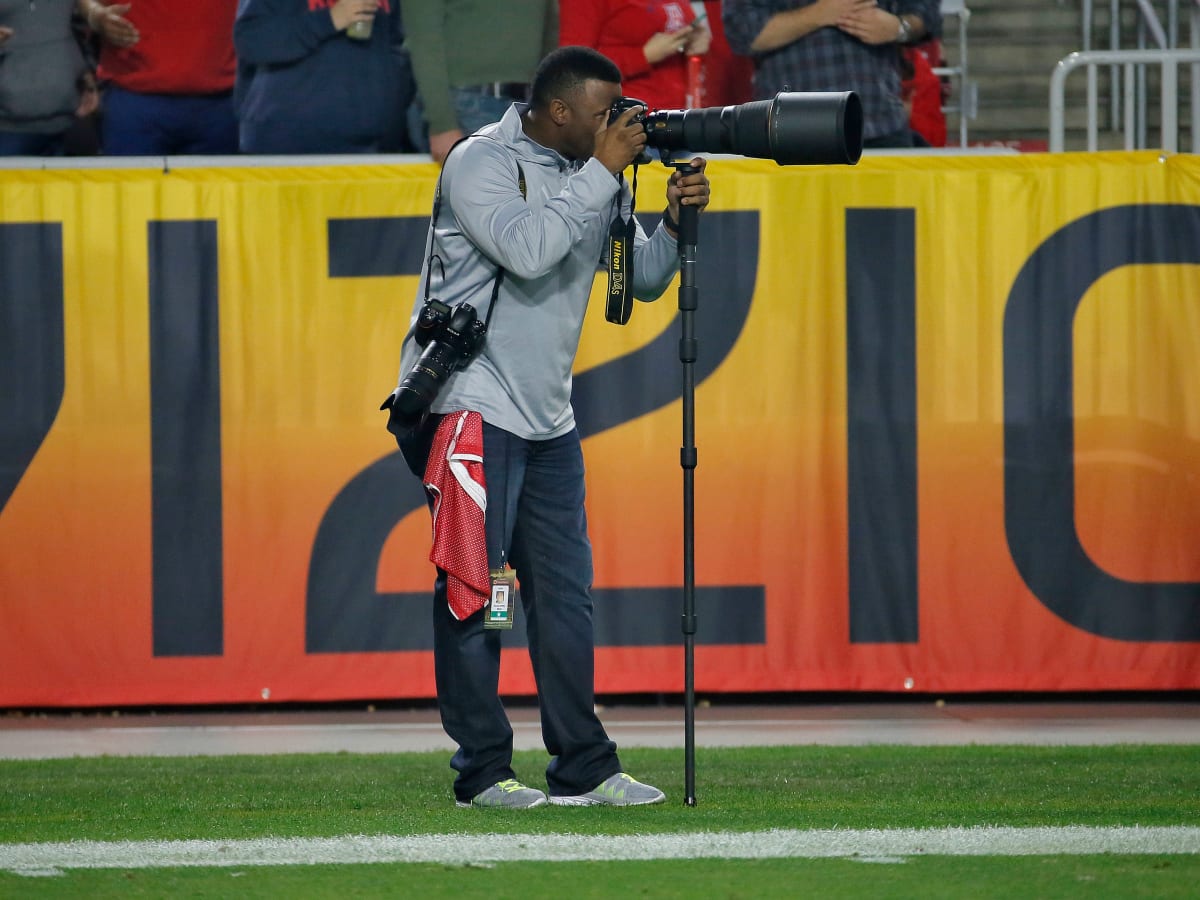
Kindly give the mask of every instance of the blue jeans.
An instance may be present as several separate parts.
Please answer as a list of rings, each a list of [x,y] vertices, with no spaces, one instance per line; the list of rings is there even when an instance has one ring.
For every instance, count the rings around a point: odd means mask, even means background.
[[[482,93],[455,88],[452,92],[457,120],[462,134],[470,134],[489,124],[499,121],[513,103],[511,98],[504,97],[500,98]]]
[[[46,157],[63,156],[65,132],[53,133],[28,133],[0,131],[0,156],[41,156]]]
[[[592,556],[585,515],[583,458],[577,430],[548,441],[528,441],[484,423],[484,465],[488,502],[485,520],[490,567],[496,568],[507,559],[519,578],[523,614],[538,696],[544,745],[552,758],[545,773],[551,795],[584,794],[622,768],[615,749],[594,711],[594,641],[591,598]],[[515,777],[511,764],[514,733],[498,695],[502,632],[483,628],[483,611],[458,622],[447,607],[445,573],[438,571],[433,601],[436,684],[443,727],[459,746],[450,763],[458,773],[454,786],[456,798],[465,801],[501,780]],[[427,425],[423,452],[401,444],[413,470],[422,470],[436,416]]]
[[[145,94],[128,91],[111,84],[105,91],[102,126],[102,145],[104,154],[116,156],[151,156],[193,154],[202,155],[224,155],[238,153],[238,133],[231,92],[208,95],[177,95]]]

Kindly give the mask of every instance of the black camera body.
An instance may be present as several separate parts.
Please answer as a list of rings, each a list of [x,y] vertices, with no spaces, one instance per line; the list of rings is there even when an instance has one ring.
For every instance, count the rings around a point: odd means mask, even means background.
[[[468,363],[481,350],[486,334],[486,324],[478,318],[474,307],[464,302],[451,306],[433,298],[423,306],[415,327],[414,340],[424,351],[400,383],[393,400],[392,411],[402,428],[414,428],[424,418],[437,394],[453,373]]]
[[[631,122],[641,126],[645,129],[648,107],[644,101],[630,97],[620,96],[614,102],[610,110],[608,122],[610,128],[622,114],[627,110],[634,107],[641,107],[643,111],[636,114],[631,118]],[[639,165],[649,164],[653,160],[644,149],[633,161],[634,164]]]
[[[780,92],[770,99],[729,106],[679,110],[658,110],[636,114],[631,120],[644,128],[647,136],[647,150],[656,150],[664,163],[670,164],[673,154],[683,151],[690,153],[722,153],[773,160],[780,165],[813,164],[855,164],[862,155],[863,110],[860,99],[855,92]],[[621,96],[611,106],[608,124],[612,125],[622,113],[634,106],[648,107],[643,100]],[[634,162],[643,165],[651,161],[649,153],[644,150]]]

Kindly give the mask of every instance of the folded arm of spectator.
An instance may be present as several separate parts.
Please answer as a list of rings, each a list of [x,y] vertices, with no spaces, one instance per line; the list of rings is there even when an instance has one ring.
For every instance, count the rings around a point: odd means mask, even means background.
[[[875,0],[819,0],[806,6],[778,12],[777,5],[769,0],[726,0],[722,8],[722,19],[729,44],[735,53],[746,55],[766,53],[781,48],[823,27],[836,27],[846,17],[856,12],[875,8]],[[895,30],[895,17],[887,14],[892,21]]]
[[[336,35],[357,17],[357,12],[366,0],[340,0],[331,8],[310,10],[289,0],[241,0],[234,28],[234,43],[239,62],[254,65],[290,63],[307,57],[322,43]]]
[[[130,3],[108,4],[95,0],[78,0],[77,9],[86,22],[89,28],[104,41],[117,47],[130,47],[140,39],[138,29],[124,16],[132,8]]]
[[[877,6],[870,6],[854,9],[839,20],[838,27],[847,33],[870,45],[878,45],[896,42],[901,32],[901,19],[908,26],[905,43],[912,43],[924,37],[927,32],[925,21],[921,15],[909,12],[893,13]]]

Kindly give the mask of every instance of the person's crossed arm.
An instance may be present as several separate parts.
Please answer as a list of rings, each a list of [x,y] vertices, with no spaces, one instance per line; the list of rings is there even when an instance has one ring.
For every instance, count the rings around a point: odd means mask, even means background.
[[[723,19],[731,45],[736,52],[747,54],[767,53],[792,43],[822,28],[837,27],[848,17],[875,9],[875,0],[819,0],[808,5],[771,14],[757,0],[737,0],[724,4]],[[763,23],[756,30],[755,22]]]
[[[893,13],[873,4],[854,8],[839,20],[837,27],[847,33],[869,45],[880,45],[894,42],[908,44],[919,40],[927,34],[927,26],[920,15],[907,12]]]
[[[132,46],[141,38],[138,29],[125,16],[131,8],[130,3],[119,3],[109,4],[95,0],[78,0],[77,8],[89,27],[105,42],[121,48]]]

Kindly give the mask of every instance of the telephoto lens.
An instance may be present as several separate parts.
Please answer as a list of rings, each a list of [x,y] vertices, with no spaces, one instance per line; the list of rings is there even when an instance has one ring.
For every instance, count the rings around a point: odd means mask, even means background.
[[[644,116],[648,147],[659,151],[664,160],[673,152],[724,153],[772,160],[781,165],[855,164],[862,155],[863,112],[860,98],[853,92],[780,92],[770,99],[729,106],[681,110],[658,110]],[[622,110],[640,101],[620,97],[614,104],[610,121]]]

